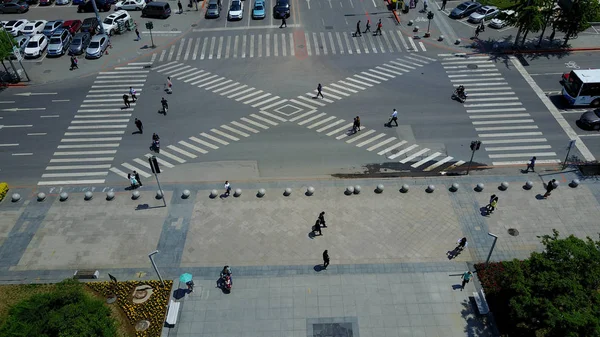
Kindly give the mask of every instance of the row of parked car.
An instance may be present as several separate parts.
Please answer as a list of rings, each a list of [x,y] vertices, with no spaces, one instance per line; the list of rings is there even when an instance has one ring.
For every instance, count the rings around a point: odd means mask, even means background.
[[[40,58],[46,51],[48,56],[59,57],[67,53],[71,55],[79,55],[84,54],[88,58],[98,58],[102,56],[110,44],[110,38],[108,34],[100,34],[100,24],[94,16],[83,20],[60,20],[48,21],[42,20],[30,21],[23,19],[0,22],[3,29],[15,37],[16,44],[25,58]],[[110,32],[115,29],[112,23],[117,24],[115,17],[122,17],[123,11],[118,11],[108,16],[102,24],[106,32]]]
[[[507,22],[506,18],[514,14],[515,12],[511,10],[500,11],[497,6],[485,6],[475,1],[467,1],[460,4],[450,12],[450,18],[460,19],[468,16],[468,21],[472,23],[481,23],[490,20],[490,26],[496,28],[502,28],[506,26]]]
[[[94,12],[92,1],[95,1],[98,11],[110,11],[113,5],[116,11],[123,10],[135,10],[142,11],[142,17],[153,17],[166,18],[171,15],[171,10],[169,4],[165,2],[150,2],[150,0],[122,0],[115,3],[116,0],[72,0],[72,3],[77,6],[77,12],[82,13]],[[54,1],[58,5],[65,5],[70,4],[71,0],[6,0],[0,3],[0,14],[11,13],[15,13],[20,14],[28,11],[30,5],[38,3],[41,5],[51,5]]]
[[[243,17],[244,5],[242,0],[232,0],[228,13],[227,20],[241,20]],[[273,16],[276,18],[283,18],[281,17],[289,18],[290,14],[290,7],[289,0],[277,0],[276,4],[273,9]],[[221,7],[221,0],[209,0],[205,14],[205,18],[216,18],[220,17]],[[252,11],[252,19],[264,19],[266,16],[266,9],[264,0],[254,0]]]

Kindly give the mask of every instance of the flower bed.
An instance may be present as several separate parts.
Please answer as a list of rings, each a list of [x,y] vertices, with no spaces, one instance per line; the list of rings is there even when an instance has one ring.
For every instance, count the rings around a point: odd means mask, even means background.
[[[8,192],[9,190],[8,184],[4,182],[1,182],[0,185],[0,201],[2,201]]]
[[[164,282],[164,288],[160,281],[153,280],[149,281],[129,281],[117,282],[116,285],[112,282],[93,282],[87,283],[88,287],[96,292],[108,297],[114,293],[117,297],[117,302],[119,306],[128,319],[131,326],[135,326],[139,322],[145,320],[150,322],[149,329],[142,331],[136,331],[136,337],[155,337],[160,336],[164,322],[171,290],[173,282],[168,280]],[[133,301],[133,294],[136,287],[146,285],[152,287],[152,293],[145,303],[135,304]]]

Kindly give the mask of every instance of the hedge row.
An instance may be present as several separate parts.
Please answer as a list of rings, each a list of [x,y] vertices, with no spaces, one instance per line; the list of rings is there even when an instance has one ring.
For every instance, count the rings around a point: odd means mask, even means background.
[[[7,183],[3,182],[1,182],[0,185],[0,201],[2,201],[8,192],[9,188]]]

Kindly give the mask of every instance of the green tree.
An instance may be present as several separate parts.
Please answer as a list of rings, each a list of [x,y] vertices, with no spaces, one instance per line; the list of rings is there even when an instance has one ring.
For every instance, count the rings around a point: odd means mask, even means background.
[[[542,27],[542,31],[539,38],[537,45],[538,47],[541,46],[544,34],[549,24],[553,24],[553,18],[557,16],[560,12],[560,7],[555,7],[555,0],[542,0],[541,14],[543,18]],[[553,39],[553,34],[552,37]]]
[[[566,46],[571,38],[576,38],[579,32],[581,32],[587,29],[591,26],[590,22],[594,22],[600,14],[600,3],[596,0],[573,0],[570,3],[565,1],[562,6],[562,9],[558,18],[555,23],[556,29],[565,34],[564,43],[562,43]]]
[[[10,57],[12,54],[12,47],[16,42],[13,37],[4,30],[0,28],[0,61],[5,69],[7,73],[9,72],[4,63],[4,61],[8,59],[10,62]]]
[[[544,18],[539,9],[544,0],[515,0],[515,4],[508,8],[516,13],[508,18],[509,25],[516,26],[518,30],[515,39],[514,46],[523,45],[529,32],[537,32],[543,27]],[[522,34],[523,36],[519,42]]]

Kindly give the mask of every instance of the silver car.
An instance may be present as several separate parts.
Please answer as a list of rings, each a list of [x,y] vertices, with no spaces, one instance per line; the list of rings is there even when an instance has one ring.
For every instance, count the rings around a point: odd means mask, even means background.
[[[105,34],[100,34],[93,36],[86,50],[86,58],[100,58],[104,53],[108,47],[109,43],[109,36]]]
[[[72,38],[69,32],[64,29],[60,31],[58,29],[50,39],[47,52],[48,56],[60,56],[64,55],[71,42]]]

